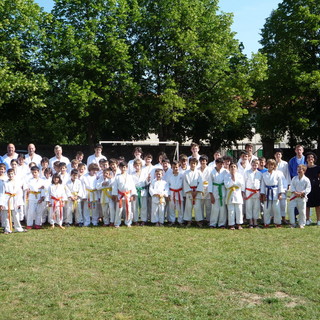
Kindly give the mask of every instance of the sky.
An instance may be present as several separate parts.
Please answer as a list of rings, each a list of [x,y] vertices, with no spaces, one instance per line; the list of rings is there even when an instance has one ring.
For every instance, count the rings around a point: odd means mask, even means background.
[[[260,47],[259,41],[260,39],[260,32],[263,27],[266,18],[270,16],[272,10],[276,9],[281,1],[279,0],[219,0],[219,6],[221,11],[229,13],[233,13],[234,17],[233,18],[234,22],[232,26],[232,29],[236,34],[235,38],[244,44],[244,53],[250,57],[252,52],[256,53]],[[52,9],[54,1],[52,0],[33,0],[36,2],[48,12]]]

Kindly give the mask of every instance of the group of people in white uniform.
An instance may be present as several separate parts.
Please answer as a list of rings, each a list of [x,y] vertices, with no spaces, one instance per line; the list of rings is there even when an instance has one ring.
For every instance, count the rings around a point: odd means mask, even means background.
[[[288,162],[282,160],[282,150],[275,150],[275,159],[257,158],[253,153],[253,144],[247,144],[238,161],[234,162],[230,156],[222,157],[219,151],[214,152],[213,161],[209,163],[207,155],[200,155],[200,145],[193,143],[191,147],[192,156],[180,155],[179,160],[170,161],[164,152],[158,153],[158,164],[152,165],[153,157],[150,153],[143,156],[141,147],[134,148],[134,158],[127,163],[124,159],[107,159],[102,153],[102,145],[96,144],[94,154],[88,157],[86,165],[83,161],[84,153],[78,152],[72,161],[63,155],[61,145],[54,148],[55,156],[49,159],[37,154],[34,144],[28,144],[28,155],[16,154],[14,144],[8,144],[6,154],[0,158],[0,202],[1,224],[5,234],[15,232],[24,232],[30,229],[42,229],[46,223],[51,228],[57,227],[63,229],[70,226],[88,227],[101,225],[118,228],[123,224],[127,227],[150,224],[157,226],[174,225],[189,227],[193,224],[199,227],[242,229],[245,220],[249,228],[268,227],[273,224],[277,229],[286,224],[293,228],[298,226],[303,229],[310,219],[310,215],[306,205],[313,185],[306,175],[307,168],[302,146],[298,145],[295,150],[297,155]],[[317,210],[317,224],[320,225],[320,211]]]

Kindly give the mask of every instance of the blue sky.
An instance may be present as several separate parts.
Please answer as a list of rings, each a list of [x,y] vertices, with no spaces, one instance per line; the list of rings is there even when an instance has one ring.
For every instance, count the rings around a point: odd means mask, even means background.
[[[265,19],[270,16],[272,10],[276,9],[281,0],[219,0],[219,6],[222,12],[234,13],[234,22],[232,28],[232,30],[236,32],[236,38],[243,43],[245,47],[244,51],[249,57],[252,52],[257,52],[260,47],[259,41],[260,39],[260,31],[265,23]],[[35,0],[40,6],[44,7],[46,11],[50,11],[53,6],[53,0]]]

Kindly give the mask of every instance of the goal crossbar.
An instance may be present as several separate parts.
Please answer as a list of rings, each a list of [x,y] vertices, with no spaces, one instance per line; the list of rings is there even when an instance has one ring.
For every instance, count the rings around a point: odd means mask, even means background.
[[[119,144],[124,145],[128,144],[135,145],[144,145],[153,146],[162,145],[175,146],[174,159],[178,160],[179,158],[179,142],[175,141],[99,141],[99,144]]]

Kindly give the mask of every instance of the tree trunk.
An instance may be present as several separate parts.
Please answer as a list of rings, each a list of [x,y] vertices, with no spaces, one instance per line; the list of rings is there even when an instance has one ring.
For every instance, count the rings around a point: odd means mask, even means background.
[[[275,139],[269,138],[262,138],[263,150],[263,154],[266,159],[273,158],[274,152],[274,147]]]

